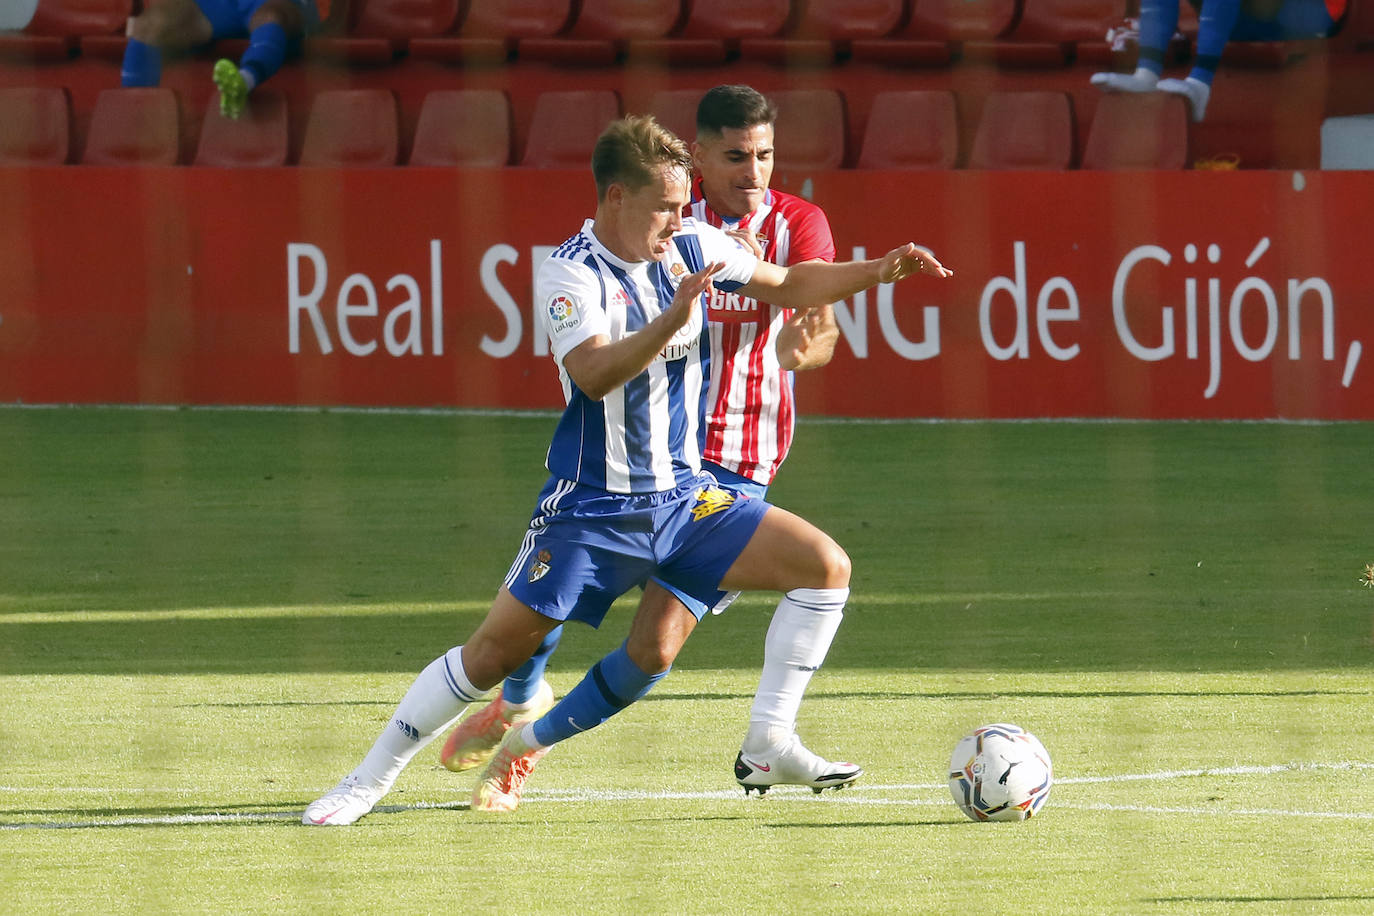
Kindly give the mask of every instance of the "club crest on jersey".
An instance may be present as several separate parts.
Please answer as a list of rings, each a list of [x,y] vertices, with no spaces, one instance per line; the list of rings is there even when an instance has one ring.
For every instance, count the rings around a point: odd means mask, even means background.
[[[559,293],[552,296],[547,305],[551,332],[556,334],[577,327],[580,323],[580,319],[573,302],[567,295]]]
[[[688,273],[687,268],[680,262],[675,262],[670,266],[669,271],[674,278],[681,278]]]
[[[727,509],[735,502],[737,496],[719,487],[709,486],[698,488],[695,495],[697,502],[692,511],[693,520],[697,521]]]
[[[528,580],[531,584],[541,579],[550,571],[551,553],[545,549],[541,549],[538,553],[528,572]]]

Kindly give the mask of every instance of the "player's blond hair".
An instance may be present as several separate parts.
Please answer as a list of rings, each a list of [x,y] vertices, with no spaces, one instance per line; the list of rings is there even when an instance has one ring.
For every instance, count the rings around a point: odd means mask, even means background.
[[[611,184],[621,184],[633,191],[648,185],[664,167],[681,169],[690,176],[692,164],[690,151],[684,142],[650,116],[629,115],[612,122],[598,138],[592,154],[592,169],[599,199],[604,199]]]

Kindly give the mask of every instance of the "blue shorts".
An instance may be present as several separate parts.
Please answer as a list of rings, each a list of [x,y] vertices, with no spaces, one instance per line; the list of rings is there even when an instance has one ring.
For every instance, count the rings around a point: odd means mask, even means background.
[[[721,488],[709,474],[702,474],[670,491],[639,495],[612,494],[552,477],[541,492],[530,526],[505,582],[512,595],[538,613],[558,621],[578,620],[597,627],[614,600],[653,577],[703,609],[715,605],[725,594],[718,585],[752,537],[770,504]]]
[[[713,477],[724,487],[758,500],[766,500],[768,486],[741,475],[708,461],[702,461],[702,469]],[[686,594],[655,575],[654,581],[674,595],[698,620],[702,619],[709,606]],[[738,595],[738,591],[729,593],[708,608],[715,614],[721,614]]]
[[[249,23],[254,13],[267,0],[196,0],[196,4],[212,25],[214,39],[231,38],[243,38],[249,36]],[[305,31],[309,33],[318,29],[320,22],[315,0],[290,0],[301,8],[305,16]]]

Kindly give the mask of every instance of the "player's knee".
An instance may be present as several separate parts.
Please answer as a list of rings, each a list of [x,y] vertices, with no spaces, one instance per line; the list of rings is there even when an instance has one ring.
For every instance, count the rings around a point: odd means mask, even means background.
[[[675,660],[678,646],[666,645],[660,641],[651,639],[632,633],[626,644],[626,652],[632,662],[646,674],[654,675],[667,672]]]
[[[175,31],[172,19],[161,7],[154,5],[139,15],[130,18],[127,23],[126,36],[144,44],[160,47],[172,44],[175,39]]]
[[[824,581],[821,587],[830,588],[845,588],[849,587],[852,570],[851,560],[845,550],[831,539],[827,538],[820,551],[819,559]]]
[[[304,28],[304,18],[300,7],[290,0],[268,0],[256,9],[248,22],[250,31],[266,24],[277,24],[290,36],[299,35]]]

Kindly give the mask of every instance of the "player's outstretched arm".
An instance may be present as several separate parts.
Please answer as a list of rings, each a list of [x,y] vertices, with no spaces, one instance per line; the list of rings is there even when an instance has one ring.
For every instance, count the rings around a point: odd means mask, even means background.
[[[562,363],[569,376],[583,393],[594,400],[600,400],[644,371],[681,328],[687,325],[713,275],[724,267],[722,263],[713,263],[683,280],[668,308],[638,331],[615,341],[604,335],[598,335],[581,343],[564,356]]]
[[[929,249],[911,243],[907,243],[884,256],[880,270],[880,280],[884,283],[896,282],[917,273],[923,273],[942,278],[953,277],[953,271],[942,264]]]
[[[806,261],[786,269],[764,262],[759,263],[751,281],[739,290],[744,294],[783,307],[805,309],[832,303],[879,284],[895,282],[918,273],[939,277],[950,277],[954,272],[943,266],[931,251],[910,242],[877,259],[843,262]]]

